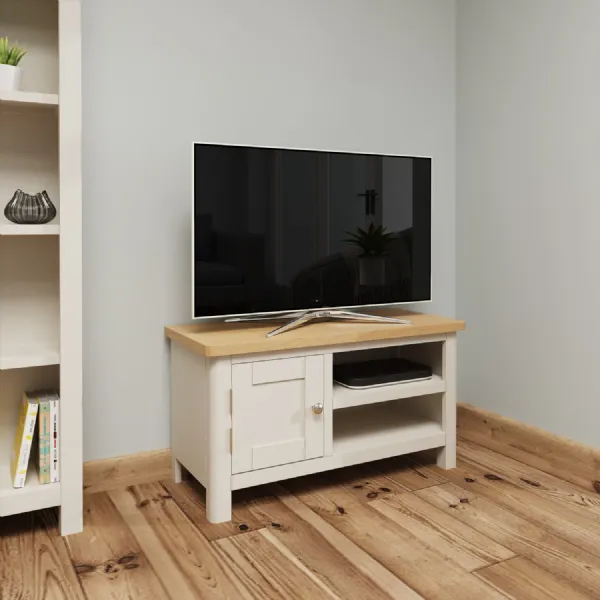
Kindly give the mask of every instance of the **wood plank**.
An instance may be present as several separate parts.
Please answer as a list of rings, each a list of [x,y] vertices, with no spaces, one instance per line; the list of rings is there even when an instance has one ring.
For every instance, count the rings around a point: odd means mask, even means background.
[[[288,331],[286,335],[267,338],[267,333],[274,328],[274,324],[256,323],[203,323],[166,327],[164,335],[193,352],[210,357],[229,356],[324,347],[342,344],[351,344],[384,340],[400,340],[422,336],[452,333],[465,329],[464,321],[431,315],[393,309],[380,312],[387,315],[410,319],[413,325],[405,325],[378,323],[326,322],[313,324],[309,327]]]
[[[281,485],[293,493],[318,489],[332,501],[336,506],[346,506],[354,504],[363,504],[379,498],[389,497],[407,492],[407,488],[380,472],[376,467],[376,463],[368,463],[301,477],[284,481]]]
[[[345,536],[279,484],[274,484],[269,487],[280,501],[297,517],[319,532],[323,539],[329,544],[366,577],[372,579],[383,591],[396,600],[415,600],[423,598],[414,591],[356,544]]]
[[[180,509],[185,513],[188,518],[209,541],[225,538],[262,528],[265,524],[258,520],[252,512],[247,508],[247,502],[257,497],[257,488],[233,492],[232,520],[224,523],[209,523],[206,516],[206,497],[205,490],[201,484],[191,477],[178,484],[169,478],[159,481],[162,486],[172,497]]]
[[[411,533],[433,549],[447,557],[467,571],[473,571],[515,557],[514,553],[430,504],[412,493],[409,493],[385,500],[376,500],[369,505]]]
[[[542,569],[524,557],[517,557],[508,561],[485,568],[475,574],[509,598],[514,600],[592,600],[592,596],[586,595]]]
[[[600,519],[592,513],[582,514],[566,505],[544,496],[534,494],[535,486],[530,486],[526,489],[501,476],[497,470],[490,470],[476,463],[459,459],[457,466],[448,476],[453,483],[487,499],[534,524],[551,532],[599,557],[600,555]],[[582,513],[586,512],[584,507]]]
[[[125,522],[106,493],[102,492],[84,497],[84,529],[82,533],[69,536],[65,539],[73,564],[88,599],[105,598],[123,600],[127,599],[136,600],[140,598],[149,599],[168,599],[169,597],[153,570]]]
[[[387,459],[373,463],[373,467],[379,470],[386,478],[407,491],[413,491],[448,482],[445,471],[437,467],[434,460],[432,465],[427,462],[418,463],[411,461],[409,456],[401,456]],[[414,456],[423,458],[430,455],[427,453],[420,453]]]
[[[355,504],[342,507],[320,490],[316,489],[296,494],[306,505],[316,512],[347,537],[372,556],[414,590],[428,600],[455,600],[459,598],[466,600],[494,599],[504,597],[483,583],[479,579],[425,544],[410,532],[368,505]],[[435,574],[431,576],[424,576],[425,573]]]
[[[393,583],[393,595],[386,593],[378,586],[377,579],[369,576],[357,562],[354,556],[348,557],[338,550],[334,540],[333,544],[322,529],[331,527],[324,521],[298,501],[293,502],[293,496],[288,495],[294,509],[287,506],[278,498],[272,496],[268,498],[262,497],[249,504],[249,510],[256,515],[256,519],[267,524],[272,536],[277,539],[313,573],[318,575],[336,595],[347,600],[362,600],[366,598],[373,600],[388,600],[399,598],[406,587],[390,573],[386,573],[386,579],[392,577],[397,580]],[[358,562],[371,558],[361,552]],[[282,488],[274,486],[274,491],[281,493]],[[298,509],[298,505],[306,510]]]
[[[445,472],[433,464],[433,468],[419,464],[407,457],[401,456],[360,465],[305,476],[284,481],[281,486],[295,494],[307,493],[311,491],[317,491],[330,502],[332,510],[338,506],[344,508],[353,504],[363,504],[379,499],[384,499],[415,490],[448,482]]]
[[[59,535],[56,511],[48,509],[43,511],[27,513],[0,520],[0,599],[5,600],[20,600],[32,598],[42,598],[46,600],[84,600],[85,597],[73,567],[63,539]]]
[[[600,589],[600,559],[568,542],[491,502],[451,483],[416,491],[415,494],[511,550],[516,554],[528,558],[541,568],[550,572],[577,588],[592,595]]]
[[[220,550],[222,559],[234,568],[237,577],[243,581],[254,598],[261,599],[311,600],[322,599],[345,600],[334,593],[313,573],[302,564],[267,532],[261,530],[219,540],[212,543]]]
[[[457,408],[459,435],[471,441],[580,486],[589,491],[595,492],[600,485],[600,450],[579,443],[569,439],[483,409],[466,404],[459,404]]]
[[[242,598],[254,598],[245,589],[245,587],[219,559],[208,541],[203,537],[160,484],[152,483],[109,492],[110,497],[125,521],[154,570],[173,600],[184,598],[221,599]]]
[[[84,492],[88,494],[122,488],[127,486],[156,481],[162,479],[171,478],[172,471],[171,466],[171,453],[170,449],[145,452],[83,463]]]
[[[591,515],[600,518],[600,490],[592,492],[525,464],[463,439],[459,443],[459,455],[461,459],[488,469],[492,474],[497,474],[536,495],[555,500],[561,504],[582,515]]]

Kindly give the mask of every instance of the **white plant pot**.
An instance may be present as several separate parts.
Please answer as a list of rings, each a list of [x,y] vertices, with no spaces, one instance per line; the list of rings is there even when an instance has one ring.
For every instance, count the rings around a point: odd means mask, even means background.
[[[21,69],[22,68],[8,65],[0,64],[0,91],[16,91],[20,89],[21,77]]]
[[[381,286],[385,285],[386,275],[386,256],[380,256],[372,257],[366,256],[361,256],[359,259],[359,281],[360,285],[369,286]]]

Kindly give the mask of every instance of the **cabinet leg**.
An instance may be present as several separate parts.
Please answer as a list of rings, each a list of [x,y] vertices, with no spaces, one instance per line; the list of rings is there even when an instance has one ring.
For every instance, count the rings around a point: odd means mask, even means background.
[[[206,512],[207,520],[211,523],[219,523],[231,521],[232,515],[232,492],[229,485],[216,485],[206,489]]]
[[[444,469],[452,469],[456,467],[456,357],[456,334],[451,334],[447,336],[443,349],[443,371],[446,382],[446,391],[442,399],[442,425],[445,432],[446,439],[444,447],[439,449],[437,453],[437,465]]]
[[[59,508],[60,530],[62,536],[65,536],[78,533],[83,530],[83,507],[74,505],[75,506],[65,506]],[[75,504],[79,504],[79,500],[75,503]]]
[[[180,462],[174,457],[172,457],[172,473],[173,479],[175,483],[182,483],[182,466]]]
[[[451,469],[456,468],[456,450],[455,446],[451,448],[450,446],[446,446],[441,448],[437,450],[437,456],[436,463],[440,468],[447,469]]]

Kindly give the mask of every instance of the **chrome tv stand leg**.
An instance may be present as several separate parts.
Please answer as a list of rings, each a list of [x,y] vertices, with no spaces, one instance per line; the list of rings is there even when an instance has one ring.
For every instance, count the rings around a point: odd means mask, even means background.
[[[412,321],[403,319],[338,310],[318,310],[316,311],[309,311],[270,316],[254,316],[231,318],[225,320],[225,322],[255,322],[283,320],[291,319],[286,323],[267,334],[267,337],[271,337],[299,327],[312,321],[331,320],[345,320],[363,322],[391,323],[408,325],[412,324]]]

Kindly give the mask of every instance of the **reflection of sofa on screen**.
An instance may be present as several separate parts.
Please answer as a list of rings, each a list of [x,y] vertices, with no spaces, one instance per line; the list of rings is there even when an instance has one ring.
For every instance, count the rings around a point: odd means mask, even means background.
[[[246,233],[217,232],[213,229],[211,217],[207,215],[198,215],[195,221],[195,294],[196,306],[202,309],[203,314],[243,311],[252,304],[265,279],[265,243],[264,236]]]
[[[359,255],[350,248],[346,254],[339,253],[320,259],[301,271],[293,280],[292,285],[294,307],[299,308],[346,306],[366,304],[375,304],[408,300],[411,292],[412,228],[399,233],[389,249],[389,254],[385,259],[385,280],[382,286],[364,286],[359,283]]]
[[[352,258],[339,253],[320,259],[298,273],[292,282],[293,302],[295,308],[317,308],[325,306],[343,306],[351,304],[354,293],[356,276]]]

